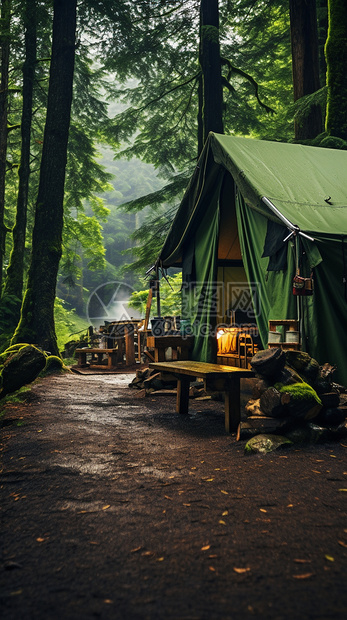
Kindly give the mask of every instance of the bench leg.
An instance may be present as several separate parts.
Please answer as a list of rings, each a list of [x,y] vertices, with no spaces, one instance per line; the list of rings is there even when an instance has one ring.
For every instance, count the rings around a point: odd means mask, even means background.
[[[83,367],[87,365],[86,360],[86,353],[84,352],[79,352],[78,355],[78,364],[77,362],[78,367]]]
[[[240,409],[240,378],[236,376],[229,379],[225,391],[225,429],[227,433],[236,432],[240,423],[241,416]]]
[[[187,414],[189,406],[189,391],[190,381],[186,377],[177,379],[177,395],[176,408],[176,412],[180,414]]]

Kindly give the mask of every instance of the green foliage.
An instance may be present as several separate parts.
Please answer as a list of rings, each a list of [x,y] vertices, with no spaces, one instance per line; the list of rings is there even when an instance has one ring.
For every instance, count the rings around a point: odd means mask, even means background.
[[[309,384],[303,382],[301,383],[295,383],[290,385],[284,386],[280,389],[280,393],[289,393],[294,400],[307,400],[313,398],[318,404],[322,404],[320,399],[316,392]]]
[[[181,297],[182,275],[180,272],[172,276],[168,276],[166,281],[165,277],[160,280],[161,316],[173,316],[181,314]],[[137,310],[144,316],[146,308],[146,304],[148,296],[148,289],[135,292],[131,295],[129,302],[129,306]],[[156,313],[155,299],[152,303],[151,314],[153,317]]]
[[[60,299],[56,297],[55,306],[55,325],[59,351],[63,349],[65,343],[71,340],[71,336],[83,330],[88,328],[89,325],[87,321],[81,318],[72,310],[64,307],[64,302]]]

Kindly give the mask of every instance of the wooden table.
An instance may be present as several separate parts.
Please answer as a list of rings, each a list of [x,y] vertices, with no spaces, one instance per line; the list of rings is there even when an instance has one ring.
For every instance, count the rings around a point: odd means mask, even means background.
[[[251,370],[228,366],[194,361],[172,361],[170,362],[155,362],[149,364],[150,368],[163,372],[167,372],[177,377],[177,392],[176,411],[181,414],[188,414],[189,402],[189,384],[196,378],[203,378],[205,389],[213,391],[221,391],[225,393],[225,428],[227,433],[237,431],[240,421],[240,379],[254,377],[255,373]]]

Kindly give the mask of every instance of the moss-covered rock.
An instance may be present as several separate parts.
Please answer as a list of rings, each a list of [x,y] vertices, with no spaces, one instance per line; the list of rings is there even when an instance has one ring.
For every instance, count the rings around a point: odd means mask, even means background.
[[[65,368],[62,360],[59,356],[49,355],[46,359],[46,364],[44,368],[39,375],[44,376],[55,372],[59,372]]]
[[[244,451],[246,455],[254,453],[266,454],[267,453],[275,450],[281,447],[291,446],[292,442],[289,438],[280,435],[268,434],[259,434],[248,441],[245,446]]]
[[[303,382],[290,385],[284,386],[280,388],[280,394],[287,396],[286,408],[289,415],[293,417],[307,420],[312,419],[318,415],[323,407],[320,399],[314,389],[308,384]]]
[[[33,345],[25,345],[16,352],[9,356],[4,365],[1,372],[2,384],[0,392],[0,399],[8,394],[17,390],[24,385],[32,382],[39,374],[46,364],[46,358],[43,352]]]

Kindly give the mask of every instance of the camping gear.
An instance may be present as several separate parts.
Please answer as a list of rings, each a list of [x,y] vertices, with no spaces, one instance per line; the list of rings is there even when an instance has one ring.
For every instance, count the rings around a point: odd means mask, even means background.
[[[313,277],[307,278],[302,277],[297,273],[293,279],[293,295],[298,296],[308,296],[313,295],[314,285]]]

